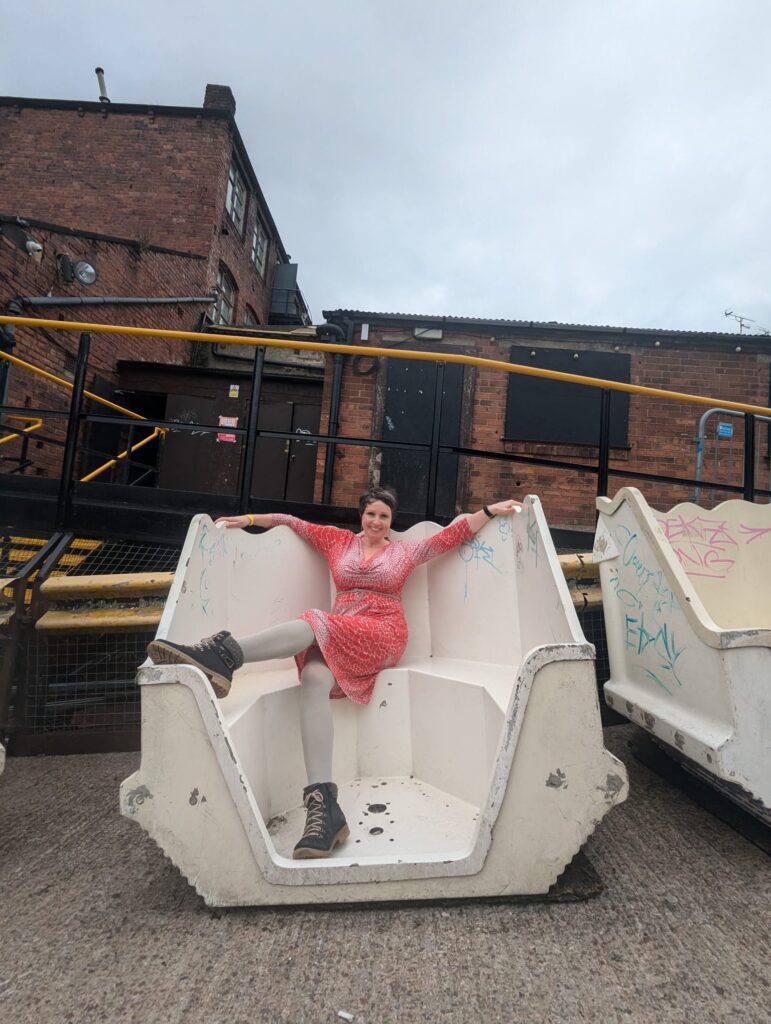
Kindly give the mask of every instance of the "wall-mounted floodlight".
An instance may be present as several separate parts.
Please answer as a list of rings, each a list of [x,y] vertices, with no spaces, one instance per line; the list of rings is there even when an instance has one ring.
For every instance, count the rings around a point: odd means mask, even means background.
[[[72,270],[75,277],[82,285],[92,285],[97,279],[97,273],[93,265],[86,260],[80,260],[72,263]]]

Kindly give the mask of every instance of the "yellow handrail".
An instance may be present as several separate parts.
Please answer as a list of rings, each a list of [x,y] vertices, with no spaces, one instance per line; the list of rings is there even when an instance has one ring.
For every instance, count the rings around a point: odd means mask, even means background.
[[[0,324],[13,324],[18,326],[97,333],[112,333],[139,336],[197,341],[213,344],[259,345],[362,356],[462,364],[497,370],[504,372],[582,384],[587,386],[656,398],[675,400],[708,407],[718,407],[749,413],[771,416],[771,408],[614,381],[606,380],[461,354],[429,352],[316,342],[303,342],[290,337],[272,338],[182,331],[63,321],[0,315]],[[0,356],[14,360],[1,351]]]
[[[130,454],[141,448],[160,436],[162,436],[167,432],[167,428],[156,427],[152,433],[115,457],[82,478],[80,482],[89,482],[111,467],[118,464],[119,461],[125,458]]]
[[[25,361],[0,350],[0,357],[37,375],[72,390],[73,386],[72,382],[68,381]],[[84,394],[90,399],[102,405],[124,414],[136,420],[145,420],[145,417],[97,395],[85,389]],[[41,323],[33,319],[31,323]],[[47,321],[47,323],[57,323],[57,321]]]
[[[20,437],[25,434],[29,434],[39,429],[43,424],[43,419],[38,417],[32,417],[17,415],[9,415],[7,420],[16,420],[28,423],[28,426],[5,436],[0,439],[0,445],[1,445],[17,437]]]

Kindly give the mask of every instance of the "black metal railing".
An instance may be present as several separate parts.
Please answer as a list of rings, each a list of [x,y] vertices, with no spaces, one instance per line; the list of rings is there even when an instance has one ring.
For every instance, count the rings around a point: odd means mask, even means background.
[[[743,480],[740,485],[722,481],[708,481],[611,465],[610,414],[611,390],[602,388],[596,462],[564,459],[441,444],[444,363],[438,357],[436,386],[429,441],[425,442],[409,441],[391,441],[382,437],[358,437],[341,435],[336,417],[331,417],[327,434],[303,434],[303,442],[327,445],[321,506],[330,504],[332,486],[334,450],[341,447],[366,447],[379,450],[391,449],[424,454],[427,460],[425,517],[431,519],[448,518],[437,513],[437,486],[441,456],[450,455],[554,469],[596,477],[596,495],[607,495],[610,477],[683,487],[699,486],[704,489],[740,495],[751,502],[758,496],[771,497],[771,491],[760,489],[756,486],[755,415],[745,412]],[[85,455],[97,453],[80,439],[83,425],[122,426],[128,429],[144,428],[197,433],[222,431],[221,424],[154,419],[130,420],[124,415],[94,413],[85,409],[85,387],[90,351],[90,335],[85,331],[80,337],[69,410],[34,410],[46,416],[67,416],[67,428],[64,442],[50,441],[63,446],[55,519],[57,530],[72,528],[77,464]],[[236,510],[242,512],[251,506],[255,453],[258,439],[297,441],[297,435],[290,431],[259,429],[258,424],[265,359],[265,347],[258,345],[255,351],[246,427],[227,427],[228,432],[240,439],[238,472],[231,495]],[[124,483],[138,484],[158,472],[154,466],[133,460],[129,456],[117,466]],[[334,370],[341,383],[343,356],[336,354]],[[0,415],[29,411],[6,405],[0,408]],[[139,468],[142,472],[130,481],[130,467]]]

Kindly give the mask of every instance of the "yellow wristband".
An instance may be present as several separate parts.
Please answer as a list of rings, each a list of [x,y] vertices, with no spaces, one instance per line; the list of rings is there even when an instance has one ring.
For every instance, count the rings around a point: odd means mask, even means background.
[[[246,514],[246,516],[249,521],[248,525],[250,526],[254,526],[254,518],[253,514]]]

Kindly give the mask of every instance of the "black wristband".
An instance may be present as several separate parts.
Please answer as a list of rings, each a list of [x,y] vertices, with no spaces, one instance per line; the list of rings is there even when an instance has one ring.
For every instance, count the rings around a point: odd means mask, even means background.
[[[490,511],[489,507],[485,504],[482,509],[482,510],[486,516],[490,519],[495,518],[496,514]]]

